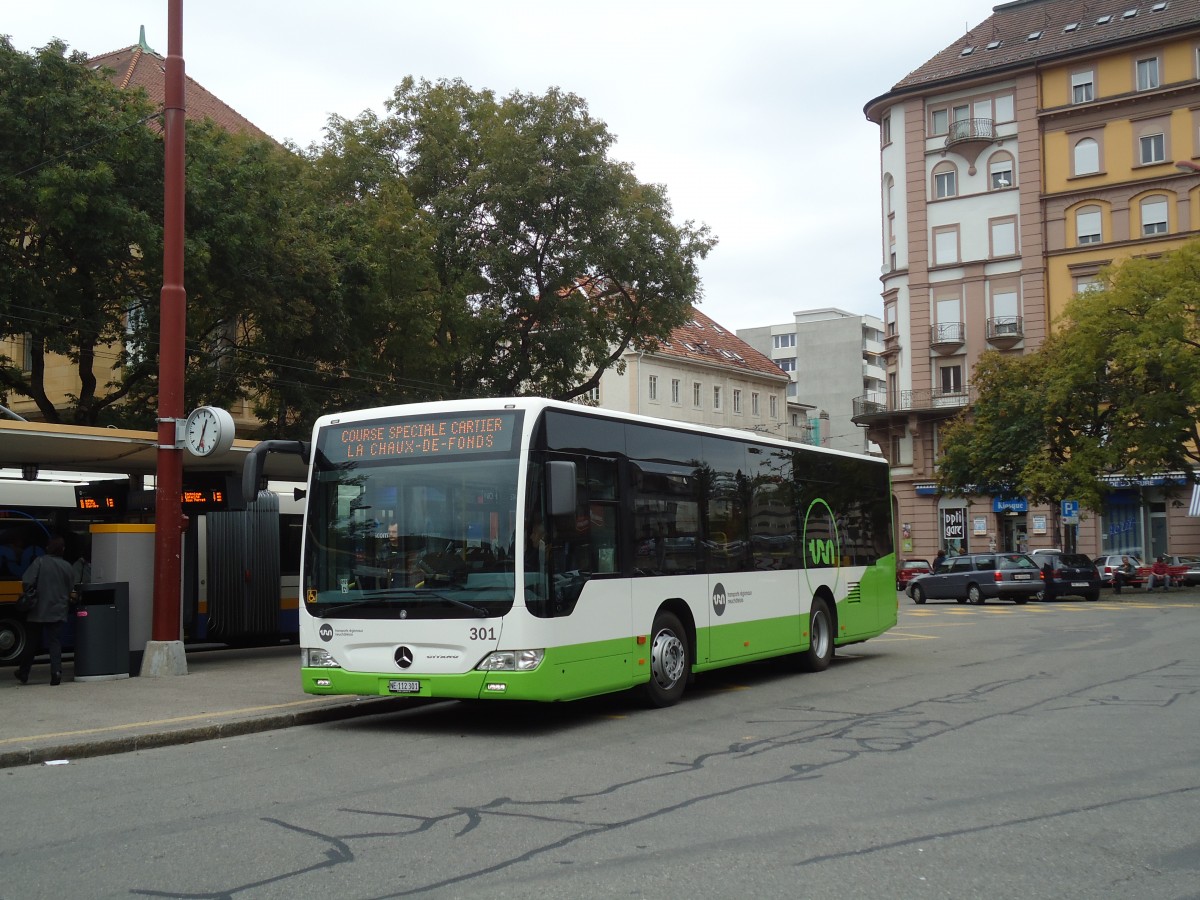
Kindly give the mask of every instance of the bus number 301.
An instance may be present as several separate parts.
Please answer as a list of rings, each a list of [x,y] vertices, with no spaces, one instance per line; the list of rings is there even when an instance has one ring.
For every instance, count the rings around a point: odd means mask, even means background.
[[[483,640],[492,641],[496,640],[495,630],[491,627],[472,627],[470,630],[470,640]]]

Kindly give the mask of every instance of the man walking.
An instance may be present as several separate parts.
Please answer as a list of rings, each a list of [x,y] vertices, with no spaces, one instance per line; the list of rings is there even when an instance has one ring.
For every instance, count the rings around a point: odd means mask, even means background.
[[[26,616],[27,641],[14,676],[24,685],[28,682],[33,661],[40,644],[44,643],[50,657],[51,685],[60,685],[62,672],[61,632],[67,616],[69,600],[75,581],[73,567],[63,559],[65,543],[61,536],[53,536],[48,541],[45,555],[38,557],[22,576],[23,589],[36,591],[36,604]]]

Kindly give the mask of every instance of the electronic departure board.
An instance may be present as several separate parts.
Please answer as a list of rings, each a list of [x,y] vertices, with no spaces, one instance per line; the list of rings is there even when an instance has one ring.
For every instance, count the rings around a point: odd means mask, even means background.
[[[126,512],[129,493],[129,482],[125,480],[113,480],[75,485],[74,490],[76,501],[76,507],[79,511],[100,515],[109,514],[114,515]]]

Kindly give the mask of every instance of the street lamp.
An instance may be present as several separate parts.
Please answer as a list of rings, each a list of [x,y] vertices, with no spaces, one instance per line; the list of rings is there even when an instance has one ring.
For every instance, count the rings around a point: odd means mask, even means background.
[[[1200,173],[1200,164],[1187,160],[1183,160],[1174,162],[1175,167],[1180,170],[1185,172]]]

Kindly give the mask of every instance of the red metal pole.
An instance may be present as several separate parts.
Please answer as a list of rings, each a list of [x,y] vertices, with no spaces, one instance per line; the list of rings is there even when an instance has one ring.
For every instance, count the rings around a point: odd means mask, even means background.
[[[168,50],[165,72],[164,132],[165,136],[164,245],[164,281],[160,298],[160,350],[156,512],[152,640],[159,641],[180,640],[180,590],[183,516],[181,512],[182,450],[176,446],[176,423],[184,417],[183,375],[185,358],[186,298],[184,283],[185,126],[185,82],[182,49],[182,0],[168,0]]]

